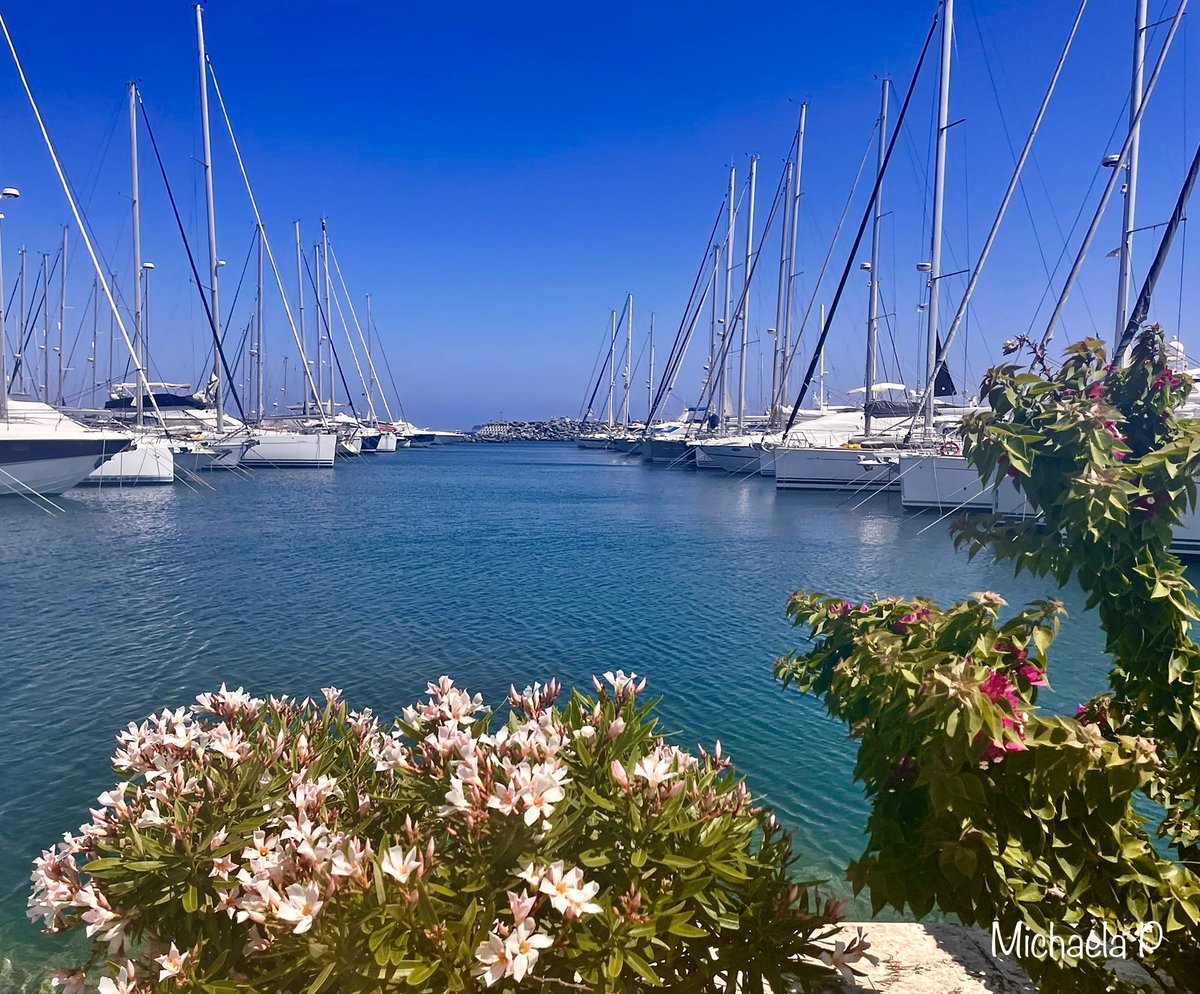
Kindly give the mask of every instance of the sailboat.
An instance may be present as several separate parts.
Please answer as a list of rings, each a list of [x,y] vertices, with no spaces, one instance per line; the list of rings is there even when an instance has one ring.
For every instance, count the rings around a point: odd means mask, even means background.
[[[202,396],[209,402],[203,411],[190,411],[188,417],[204,426],[214,434],[209,443],[220,449],[254,443],[244,451],[243,462],[251,467],[306,467],[329,468],[333,467],[338,438],[324,413],[318,408],[318,419],[310,429],[300,431],[280,425],[260,423],[252,427],[228,414],[224,409],[221,373],[224,363],[221,347],[221,315],[218,296],[219,261],[217,253],[208,96],[210,73],[254,216],[264,252],[270,262],[290,325],[291,313],[281,280],[224,102],[205,49],[202,4],[195,7],[200,83],[200,100],[208,237],[210,298],[205,302],[214,343],[214,366],[208,387]],[[320,401],[304,355],[302,343],[293,324],[292,330],[301,354],[301,365],[311,394]]]
[[[877,175],[873,197],[872,253],[866,365],[862,411],[849,416],[839,429],[846,432],[841,438],[831,437],[824,441],[811,437],[822,421],[810,422],[802,432],[789,434],[784,444],[774,451],[777,489],[833,489],[869,487],[876,491],[900,489],[898,469],[901,452],[909,445],[919,418],[922,424],[918,444],[936,445],[942,429],[961,422],[962,410],[935,407],[934,395],[955,392],[947,373],[936,390],[928,390],[921,406],[904,399],[897,401],[876,399],[879,392],[904,388],[902,384],[879,384],[874,381],[876,352],[879,246],[883,178],[888,159],[887,117],[888,83],[882,85]],[[917,268],[928,275],[929,298],[926,310],[928,367],[931,375],[941,346],[938,337],[938,309],[941,266],[945,168],[948,122],[950,69],[953,40],[953,0],[942,0],[941,57],[938,92],[931,246],[930,259]],[[829,326],[827,322],[822,330],[822,343]]]

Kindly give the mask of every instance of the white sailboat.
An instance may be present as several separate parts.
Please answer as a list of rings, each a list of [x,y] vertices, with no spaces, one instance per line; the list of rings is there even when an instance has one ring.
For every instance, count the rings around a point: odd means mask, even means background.
[[[922,418],[921,441],[928,452],[946,418],[937,416],[932,386],[924,395],[923,411],[917,412],[912,404],[876,401],[875,395],[881,390],[904,389],[902,384],[878,384],[874,383],[877,324],[880,221],[882,217],[882,183],[888,155],[887,114],[889,87],[885,79],[882,85],[877,169],[872,232],[870,300],[867,334],[867,361],[863,388],[864,404],[861,414],[861,433],[836,441],[815,444],[803,432],[789,433],[785,444],[775,450],[776,486],[780,489],[817,489],[870,488],[875,491],[900,489],[899,466],[901,454],[910,447],[907,440],[913,435],[918,415]],[[942,0],[941,55],[938,92],[930,260],[917,268],[928,274],[929,298],[927,308],[927,368],[932,383],[938,350],[938,306],[940,290],[945,173],[954,10],[953,0]]]
[[[44,403],[9,397],[0,383],[0,495],[14,496],[57,495],[75,486],[96,469],[129,447],[132,441],[125,433],[98,430],[81,424]],[[4,335],[0,318],[0,339]]]

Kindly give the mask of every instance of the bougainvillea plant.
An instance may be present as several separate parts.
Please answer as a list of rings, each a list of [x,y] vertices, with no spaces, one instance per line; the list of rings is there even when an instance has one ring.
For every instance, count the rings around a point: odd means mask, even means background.
[[[35,861],[30,911],[52,934],[83,928],[92,941],[89,961],[54,977],[68,993],[98,981],[100,994],[191,991],[225,994],[244,992],[645,991],[783,990],[786,980],[820,978],[864,953],[864,941],[832,946],[839,908],[790,876],[791,841],[770,813],[755,803],[719,748],[693,755],[667,743],[655,732],[654,704],[638,697],[646,682],[619,672],[597,682],[594,698],[575,692],[562,707],[556,682],[512,692],[502,715],[444,678],[389,728],[368,711],[351,712],[333,687],[320,700],[256,699],[240,690],[200,695],[195,706],[162,713],[120,733],[114,765],[122,781],[101,796],[90,822]]]
[[[1111,665],[1106,686],[1066,718],[1037,710],[1062,605],[1038,601],[1002,621],[1003,599],[993,593],[976,594],[944,609],[925,599],[888,598],[858,605],[801,591],[792,598],[788,613],[808,634],[808,647],[775,663],[778,677],[822,698],[831,714],[845,721],[860,744],[855,773],[872,803],[866,852],[848,870],[856,891],[868,887],[874,905],[924,915],[935,908],[994,931],[1045,991],[1200,990],[1200,829],[1196,793],[1200,778],[1200,648],[1192,639],[1197,594],[1169,549],[1173,530],[1195,501],[1200,459],[1200,424],[1182,412],[1192,381],[1169,365],[1160,328],[1141,333],[1126,364],[1109,366],[1100,343],[1090,339],[1070,347],[1060,368],[1033,373],[1005,365],[989,372],[982,387],[989,409],[967,420],[964,453],[987,483],[1016,490],[1030,508],[1024,518],[995,514],[963,517],[953,525],[956,545],[975,555],[985,550],[1034,574],[1079,583],[1106,636]],[[1113,970],[1113,957],[1138,960],[1137,976]],[[1011,941],[1022,936],[1059,936],[1057,945]]]

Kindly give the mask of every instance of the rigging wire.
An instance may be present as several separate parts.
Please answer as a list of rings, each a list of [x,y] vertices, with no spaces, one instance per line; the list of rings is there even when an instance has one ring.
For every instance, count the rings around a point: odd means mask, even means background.
[[[896,127],[889,142],[873,186],[866,210],[861,221],[819,338],[796,400],[783,433],[784,439],[791,430],[810,386],[843,292],[868,223],[872,214],[887,167],[890,161],[922,68],[939,21],[941,12],[939,7],[933,18],[898,116]]]
[[[219,357],[221,366],[226,375],[228,386],[242,421],[246,422],[246,416],[223,350],[209,302],[203,291],[203,284],[190,246],[179,210],[164,165],[150,121],[145,103],[139,92],[138,102],[151,144],[185,250],[193,276],[204,310],[213,340],[215,354]],[[206,383],[202,389],[208,388]]]

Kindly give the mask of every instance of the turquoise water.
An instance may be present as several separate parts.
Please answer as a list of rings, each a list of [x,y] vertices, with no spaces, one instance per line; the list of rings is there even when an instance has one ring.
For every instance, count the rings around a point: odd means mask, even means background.
[[[214,475],[211,489],[168,488],[72,493],[59,500],[68,513],[50,517],[21,500],[0,501],[0,617],[5,640],[0,695],[7,711],[0,725],[0,957],[34,963],[56,948],[23,919],[30,858],[85,818],[87,805],[114,781],[107,764],[116,730],[156,709],[179,706],[225,681],[256,693],[309,694],[331,684],[343,688],[350,702],[390,716],[419,695],[428,680],[444,673],[491,700],[508,688],[554,676],[571,685],[618,666],[646,674],[681,745],[720,738],[739,768],[794,829],[804,869],[832,878],[860,851],[866,808],[851,778],[853,747],[817,702],[773,683],[770,664],[797,644],[783,612],[790,591],[808,586],[848,595],[927,593],[943,601],[990,587],[1013,603],[1054,593],[1052,586],[954,552],[942,523],[902,511],[897,498],[877,497],[855,510],[861,496],[776,492],[771,479],[734,480],[716,471],[680,471],[559,444],[450,446],[370,456],[332,471],[261,471],[251,479]],[[1049,705],[1067,710],[1099,688],[1106,668],[1093,618],[1082,614],[1077,590],[1062,595],[1071,613],[1058,644]]]

